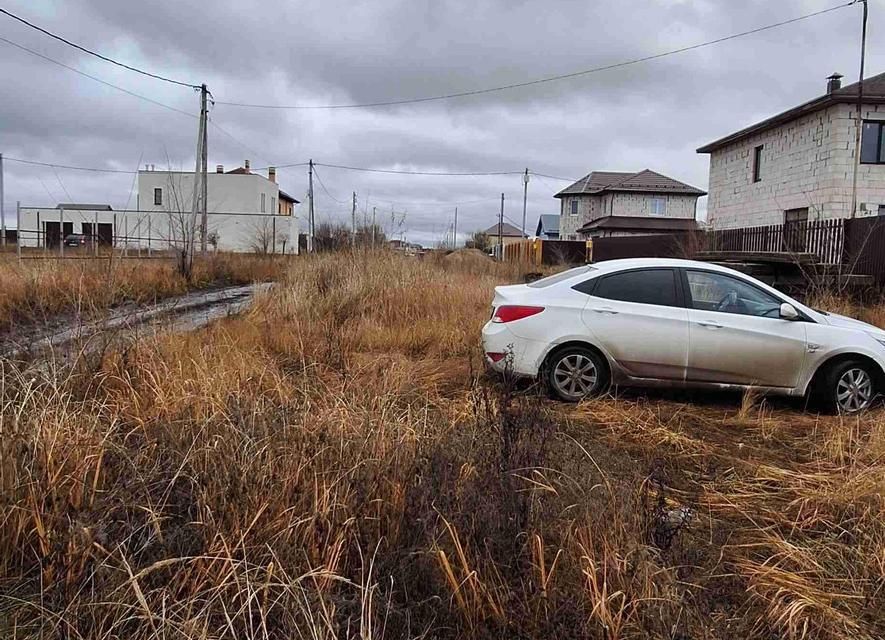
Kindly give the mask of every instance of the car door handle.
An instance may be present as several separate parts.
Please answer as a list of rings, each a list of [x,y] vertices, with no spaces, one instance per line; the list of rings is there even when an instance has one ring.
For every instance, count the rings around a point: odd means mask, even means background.
[[[714,322],[708,321],[699,321],[696,323],[700,326],[711,329],[719,329],[723,326]]]
[[[599,307],[592,310],[597,313],[610,314],[614,315],[620,313],[614,309],[610,307]]]

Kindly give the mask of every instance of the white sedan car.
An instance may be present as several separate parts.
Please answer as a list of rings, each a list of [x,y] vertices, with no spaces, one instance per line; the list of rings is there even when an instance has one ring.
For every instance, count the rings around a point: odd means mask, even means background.
[[[686,260],[646,259],[615,260],[579,267],[528,284],[496,287],[492,316],[482,330],[483,348],[491,368],[522,376],[541,377],[555,397],[572,402],[606,391],[611,384],[713,388],[754,388],[763,392],[797,396],[812,395],[830,412],[853,413],[869,408],[885,378],[885,331],[860,321],[811,309],[773,288],[739,272],[712,264]]]

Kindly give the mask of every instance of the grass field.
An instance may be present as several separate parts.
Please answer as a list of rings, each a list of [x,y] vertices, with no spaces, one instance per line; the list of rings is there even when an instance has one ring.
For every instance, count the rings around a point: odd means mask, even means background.
[[[189,284],[175,271],[174,259],[77,258],[75,253],[66,259],[45,258],[32,254],[19,261],[13,252],[0,253],[0,333],[13,330],[18,325],[31,325],[61,314],[95,315],[117,305],[128,302],[142,304],[185,293],[189,289],[229,284],[244,284],[258,280],[267,280],[277,278],[287,263],[286,259],[228,254],[219,254],[197,259],[193,281]]]
[[[483,375],[478,340],[496,283],[518,280],[518,272],[478,260],[408,260],[392,255],[323,255],[293,263],[276,291],[261,298],[249,313],[193,334],[159,337],[79,363],[74,370],[22,371],[6,366],[0,384],[0,636],[12,638],[692,638],[883,638],[885,633],[885,415],[880,409],[852,420],[804,414],[799,407],[747,398],[633,394],[570,406],[550,402],[525,385],[517,389]]]

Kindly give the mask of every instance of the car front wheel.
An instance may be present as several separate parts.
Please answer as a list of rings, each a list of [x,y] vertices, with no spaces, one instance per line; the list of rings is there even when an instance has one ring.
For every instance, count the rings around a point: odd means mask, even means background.
[[[823,379],[823,384],[819,392],[825,409],[830,413],[847,414],[854,414],[868,409],[872,404],[876,395],[876,376],[870,365],[859,361],[847,361],[836,364],[829,369]]]
[[[569,402],[577,402],[585,398],[600,394],[608,388],[610,382],[608,368],[603,358],[590,349],[582,347],[569,347],[556,353],[549,361],[546,372],[546,378],[547,386],[552,395],[561,400]]]

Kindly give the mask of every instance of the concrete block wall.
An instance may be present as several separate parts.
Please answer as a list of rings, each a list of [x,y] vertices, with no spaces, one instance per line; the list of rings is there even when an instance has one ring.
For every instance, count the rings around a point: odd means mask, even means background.
[[[802,117],[711,153],[708,207],[708,222],[714,230],[784,223],[784,210],[809,207],[809,220],[850,217],[852,175],[855,159],[856,106],[848,104],[839,104]],[[872,214],[876,214],[879,204],[885,204],[885,165],[860,165],[858,176],[858,202],[867,204]],[[885,120],[885,106],[871,105],[862,110],[864,120]],[[753,183],[754,148],[763,145],[761,180]]]

